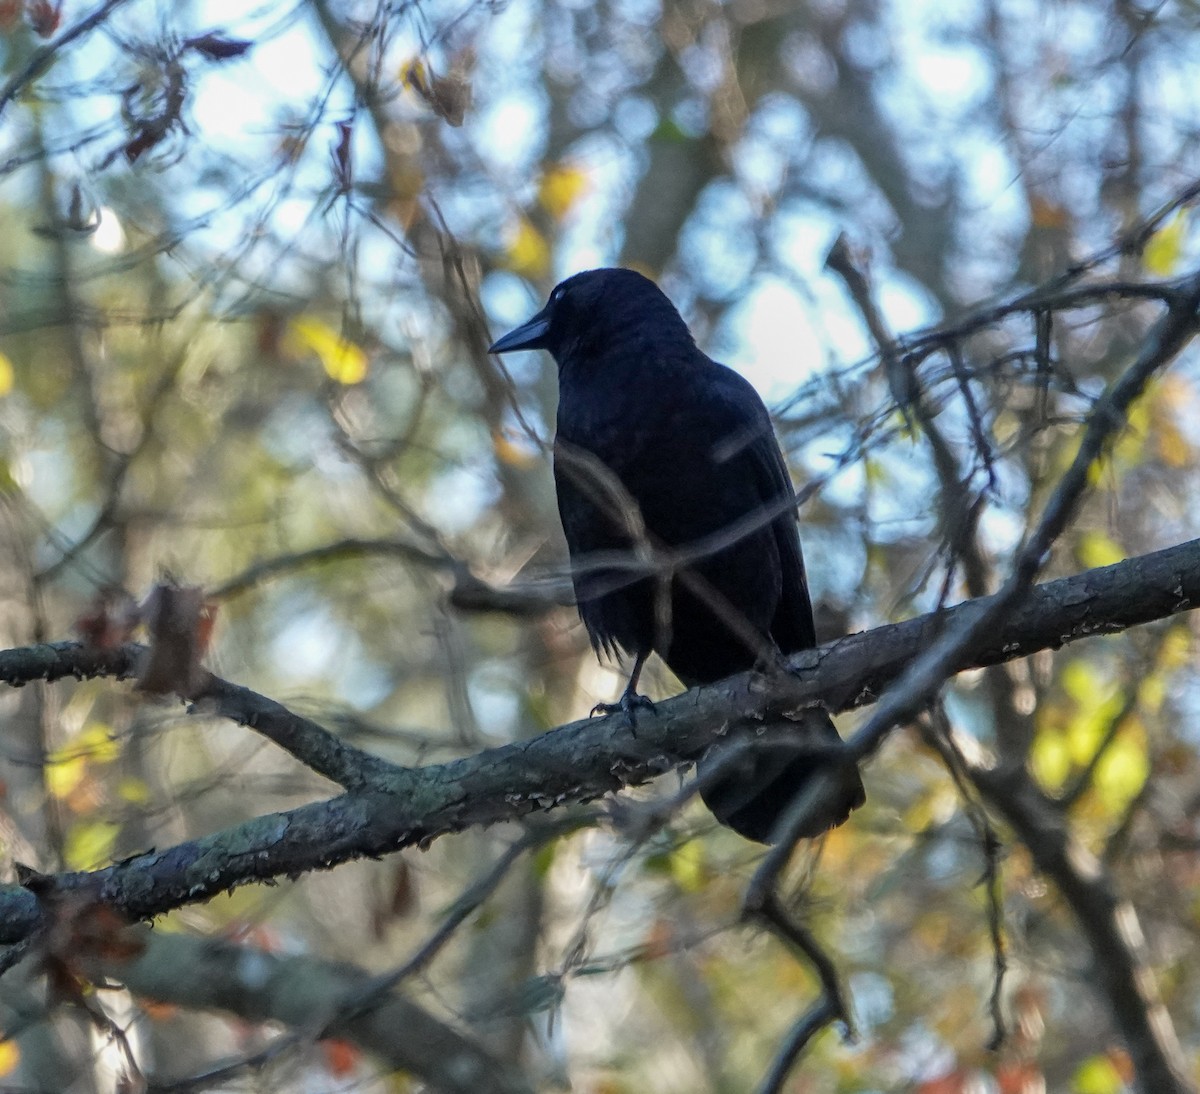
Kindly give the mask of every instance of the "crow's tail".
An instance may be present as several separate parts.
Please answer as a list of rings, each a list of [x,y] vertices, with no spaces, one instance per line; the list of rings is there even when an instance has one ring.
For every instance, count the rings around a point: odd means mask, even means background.
[[[721,740],[708,751],[696,767],[699,778],[714,780],[701,791],[701,798],[719,821],[751,840],[770,844],[774,830],[792,802],[804,791],[818,771],[827,771],[835,781],[830,802],[810,816],[796,833],[800,838],[812,838],[845,822],[851,811],[865,803],[865,793],[857,766],[838,754],[843,744],[828,714],[809,710],[783,734],[773,731],[761,739],[749,740],[735,736]]]

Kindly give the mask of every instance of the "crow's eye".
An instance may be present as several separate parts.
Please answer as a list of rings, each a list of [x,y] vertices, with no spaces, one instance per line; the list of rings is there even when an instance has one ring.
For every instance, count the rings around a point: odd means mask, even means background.
[[[550,304],[558,304],[566,295],[566,291],[564,287],[558,286],[553,291],[550,298]]]

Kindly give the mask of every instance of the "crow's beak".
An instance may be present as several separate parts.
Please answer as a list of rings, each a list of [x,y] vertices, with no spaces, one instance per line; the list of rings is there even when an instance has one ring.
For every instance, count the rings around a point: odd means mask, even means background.
[[[525,323],[498,339],[489,349],[489,353],[498,354],[519,350],[545,348],[547,344],[546,339],[550,325],[548,309],[544,308]]]

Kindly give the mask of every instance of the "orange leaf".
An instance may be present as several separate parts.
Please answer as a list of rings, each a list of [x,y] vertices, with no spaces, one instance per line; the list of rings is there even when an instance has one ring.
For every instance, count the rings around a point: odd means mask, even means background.
[[[339,1039],[325,1039],[321,1044],[327,1069],[334,1078],[343,1078],[353,1073],[362,1055],[361,1050],[351,1042]]]
[[[1060,204],[1034,194],[1031,200],[1031,221],[1036,228],[1060,230],[1069,226],[1070,218],[1066,209]]]
[[[9,32],[24,11],[24,0],[0,0],[0,31]]]
[[[528,469],[538,464],[538,453],[527,444],[523,445],[512,436],[500,430],[496,430],[493,434],[493,443],[496,456],[503,464],[521,469]]]
[[[916,1088],[916,1094],[964,1094],[969,1089],[973,1078],[971,1074],[964,1069],[957,1068],[952,1071],[933,1079],[920,1083]]]
[[[175,1018],[180,1012],[180,1008],[177,1004],[167,1003],[150,999],[139,998],[139,1002],[143,1013],[153,1021],[165,1021]]]
[[[48,880],[39,875],[24,877],[22,884],[39,896],[40,902],[48,917],[49,925],[43,935],[41,958],[53,995],[61,1000],[78,1001],[89,988],[80,963],[89,958],[100,958],[111,961],[126,962],[138,957],[144,950],[144,942],[140,935],[116,909],[88,894],[77,892],[66,895],[45,889]]]
[[[1044,1075],[1034,1063],[1027,1061],[1012,1061],[998,1065],[994,1074],[1000,1094],[1043,1094],[1046,1088]]]

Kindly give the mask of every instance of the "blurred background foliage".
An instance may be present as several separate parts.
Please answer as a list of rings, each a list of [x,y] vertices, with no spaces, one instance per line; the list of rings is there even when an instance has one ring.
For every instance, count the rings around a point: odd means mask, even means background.
[[[926,431],[906,425],[857,309],[823,258],[845,231],[896,334],[959,320],[973,307],[1046,282],[1132,232],[1200,174],[1200,6],[1123,0],[488,0],[117,3],[55,52],[39,53],[95,10],[78,3],[0,2],[0,628],[5,646],[62,637],[106,586],[141,594],[164,573],[211,590],[220,612],[211,666],[402,764],[461,756],[575,719],[620,688],[612,666],[597,666],[571,607],[486,611],[450,594],[465,569],[494,585],[553,590],[566,572],[548,465],[556,377],[545,355],[488,358],[488,341],[535,310],[558,278],[591,265],[630,264],[658,278],[710,353],[742,370],[770,402],[797,484],[819,483],[800,516],[823,638],[902,618],[997,587],[1014,547],[1078,445],[1080,420],[1137,348],[1154,310],[1122,298],[986,324],[922,359],[918,376],[976,518],[960,536]],[[645,845],[631,848],[617,825],[591,824],[518,861],[501,888],[412,989],[551,1089],[733,1092],[752,1088],[817,985],[776,941],[736,925],[741,894],[760,853],[691,806]],[[847,979],[859,1040],[822,1035],[788,1085],[793,1092],[1119,1092],[1131,1076],[1071,916],[1020,845],[1001,836],[1008,1038],[990,1053],[993,964],[980,841],[944,768],[915,731],[897,731],[867,771],[868,807],[793,864],[792,897]],[[1031,772],[1137,909],[1189,1064],[1199,1066],[1196,857],[1200,802],[1194,626],[1186,617],[955,680],[946,701],[953,724]],[[89,867],[325,795],[329,786],[247,732],[103,681],[29,688],[0,697],[5,854],[41,869]],[[378,970],[401,963],[519,830],[446,836],[430,849],[235,894],[170,916],[161,929],[227,933],[273,949],[345,958]],[[1190,351],[1144,397],[1047,572],[1068,574],[1194,537],[1200,373]],[[147,1007],[126,1016],[149,1070],[182,1077],[275,1035],[234,1020]],[[353,1053],[325,1048],[290,1052],[253,1089],[410,1089]],[[1195,261],[1195,229],[1185,203],[1136,246],[1108,251],[1095,274],[1128,282],[1169,278]],[[44,1043],[22,1035],[0,1057],[11,1078],[40,1066]],[[678,688],[660,665],[652,692]]]

